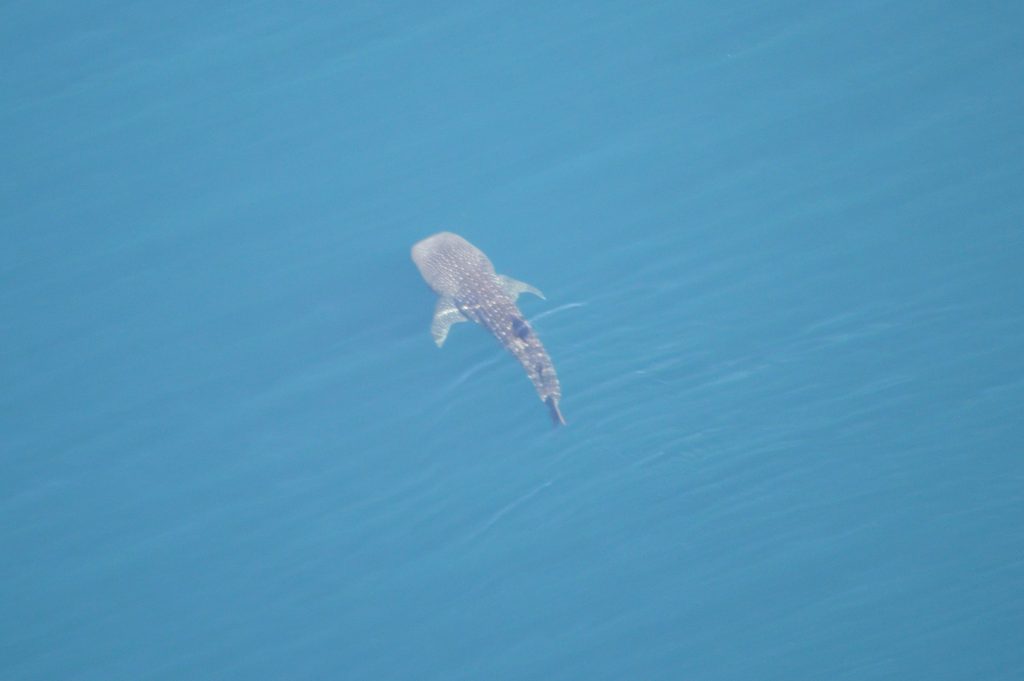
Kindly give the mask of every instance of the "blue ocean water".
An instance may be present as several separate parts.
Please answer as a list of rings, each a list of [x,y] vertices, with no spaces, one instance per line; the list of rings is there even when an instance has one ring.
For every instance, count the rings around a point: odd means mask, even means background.
[[[1021,269],[1024,208],[1024,11],[1014,3],[784,2],[526,3],[9,2],[0,7],[0,283],[0,679],[262,679],[1024,679],[1024,317]],[[479,327],[458,325],[439,352],[427,332],[434,301],[408,257],[413,242],[441,229],[458,232],[487,252],[499,271],[543,288],[548,301],[520,300],[558,366],[569,427],[555,431],[520,367]]]

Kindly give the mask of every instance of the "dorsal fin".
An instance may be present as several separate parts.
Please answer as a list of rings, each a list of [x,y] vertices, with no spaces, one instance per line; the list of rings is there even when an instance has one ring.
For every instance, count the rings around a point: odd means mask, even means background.
[[[514,317],[512,321],[512,328],[515,335],[522,340],[526,340],[529,337],[531,330],[527,322],[519,317]]]

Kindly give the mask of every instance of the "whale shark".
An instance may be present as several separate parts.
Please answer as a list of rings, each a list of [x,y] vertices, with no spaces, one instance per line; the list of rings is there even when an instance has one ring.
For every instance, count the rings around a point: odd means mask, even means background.
[[[526,283],[496,273],[494,266],[484,253],[461,236],[450,232],[440,232],[418,242],[411,248],[411,256],[425,281],[438,296],[430,331],[437,346],[442,347],[453,324],[470,321],[475,322],[491,333],[521,364],[556,426],[567,424],[559,408],[561,388],[552,360],[531,326],[515,304],[520,294],[529,293],[544,298],[540,290]]]

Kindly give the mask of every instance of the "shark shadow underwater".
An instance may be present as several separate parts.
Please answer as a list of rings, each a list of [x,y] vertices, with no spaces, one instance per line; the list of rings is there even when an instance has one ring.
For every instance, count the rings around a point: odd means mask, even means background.
[[[420,241],[412,247],[411,256],[427,284],[438,296],[430,332],[439,348],[444,344],[451,326],[460,322],[473,321],[488,330],[522,365],[541,399],[545,403],[556,426],[567,424],[559,408],[561,389],[554,366],[545,348],[516,305],[516,300],[521,293],[528,292],[543,298],[543,294],[533,286],[496,273],[493,265],[484,253],[463,238],[451,232],[440,232]]]

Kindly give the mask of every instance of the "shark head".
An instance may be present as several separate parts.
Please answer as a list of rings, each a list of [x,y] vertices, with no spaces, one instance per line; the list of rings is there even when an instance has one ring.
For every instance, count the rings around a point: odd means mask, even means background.
[[[458,293],[459,283],[466,275],[493,274],[493,267],[490,262],[480,250],[458,235],[450,232],[440,232],[418,242],[411,248],[411,257],[426,282],[440,295],[454,295]]]
[[[433,258],[444,251],[450,249],[454,246],[458,247],[469,244],[462,237],[450,232],[439,232],[416,243],[411,250],[412,259],[422,272],[425,265]]]

